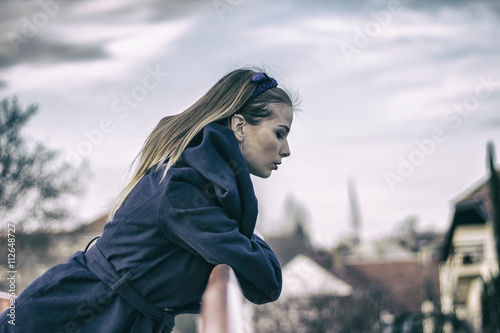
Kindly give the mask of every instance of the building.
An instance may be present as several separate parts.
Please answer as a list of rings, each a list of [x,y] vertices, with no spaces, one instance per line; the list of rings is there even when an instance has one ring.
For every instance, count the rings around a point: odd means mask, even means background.
[[[444,243],[440,268],[441,300],[442,313],[447,314],[454,313],[459,318],[467,321],[471,326],[474,332],[483,332],[483,310],[482,303],[483,291],[499,273],[499,267],[497,251],[497,245],[495,240],[494,203],[494,197],[490,191],[489,180],[485,180],[468,191],[455,202],[452,221]]]
[[[100,235],[107,221],[107,216],[103,215],[95,220],[76,229],[71,231],[61,232],[39,232],[31,234],[16,235],[16,257],[19,258],[16,263],[16,295],[20,294],[28,285],[54,265],[65,262],[69,258],[78,250],[83,251],[89,242],[95,237]],[[0,290],[4,291],[8,290],[7,281],[0,281]],[[6,277],[7,266],[0,266],[0,273]]]
[[[387,254],[377,257],[371,257],[351,259],[347,256],[343,265],[335,265],[333,272],[356,289],[379,294],[381,298],[380,311],[395,317],[409,313],[420,312],[424,303],[428,301],[435,302],[439,299],[439,286],[437,262],[433,260],[424,260],[416,253],[403,252],[396,252],[391,256]],[[390,240],[380,240],[379,243],[385,243],[390,248]]]
[[[283,280],[283,284],[282,293],[279,299],[284,299],[294,297],[307,297],[315,295],[321,295],[344,296],[351,295],[353,291],[353,287],[320,265],[312,258],[304,254],[298,254],[282,268]]]
[[[371,294],[359,291],[331,270],[331,257],[328,251],[315,249],[311,244],[306,233],[298,223],[294,233],[277,237],[270,237],[266,240],[277,255],[282,266],[283,278],[283,286],[282,293],[278,301],[271,303],[254,307],[254,327],[256,332],[266,333],[277,332],[287,333],[298,332],[373,332],[378,330],[378,299]]]

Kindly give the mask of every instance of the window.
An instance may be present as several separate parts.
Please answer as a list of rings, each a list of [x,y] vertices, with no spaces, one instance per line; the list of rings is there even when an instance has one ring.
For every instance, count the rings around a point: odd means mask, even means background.
[[[453,260],[456,264],[465,265],[469,265],[479,263],[483,261],[484,255],[484,244],[477,242],[466,242],[468,243],[463,242],[455,245],[453,251],[453,256],[454,256]]]

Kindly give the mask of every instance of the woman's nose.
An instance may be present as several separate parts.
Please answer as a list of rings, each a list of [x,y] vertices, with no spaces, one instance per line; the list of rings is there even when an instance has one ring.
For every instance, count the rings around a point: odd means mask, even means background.
[[[282,147],[280,152],[280,156],[284,158],[290,156],[291,152],[290,151],[289,145],[287,141],[285,141]]]

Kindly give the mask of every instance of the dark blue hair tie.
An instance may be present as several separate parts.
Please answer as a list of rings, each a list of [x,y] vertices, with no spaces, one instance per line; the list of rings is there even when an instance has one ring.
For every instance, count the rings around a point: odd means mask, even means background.
[[[252,82],[256,82],[258,84],[255,90],[248,100],[250,100],[254,98],[265,91],[271,88],[278,86],[278,85],[277,81],[273,78],[269,77],[266,73],[255,73],[252,77]]]

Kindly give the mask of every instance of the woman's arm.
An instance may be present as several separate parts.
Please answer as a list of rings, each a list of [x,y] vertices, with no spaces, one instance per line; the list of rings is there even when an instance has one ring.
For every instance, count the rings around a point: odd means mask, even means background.
[[[229,218],[226,213],[221,207],[215,195],[205,193],[201,189],[207,187],[199,182],[202,180],[193,173],[189,172],[184,175],[169,179],[165,200],[161,214],[162,227],[166,236],[169,240],[193,253],[201,256],[208,262],[214,265],[226,264],[232,267],[240,283],[244,296],[253,303],[260,304],[275,301],[281,293],[282,279],[280,265],[275,255],[268,245],[259,237],[254,234],[250,239],[239,232],[240,226],[238,221]]]

